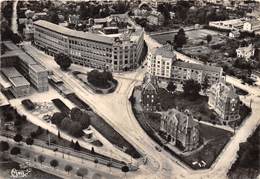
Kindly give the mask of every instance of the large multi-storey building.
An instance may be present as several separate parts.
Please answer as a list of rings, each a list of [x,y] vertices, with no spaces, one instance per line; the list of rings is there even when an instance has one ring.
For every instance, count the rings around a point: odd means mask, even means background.
[[[81,65],[98,69],[106,69],[117,72],[136,68],[138,65],[143,47],[144,40],[143,39],[144,32],[142,28],[134,29],[128,29],[126,33],[109,36],[110,35],[98,34],[73,30],[42,20],[34,22],[35,31],[34,29],[34,41],[35,45],[45,50],[48,54],[53,55],[60,53],[64,53],[70,56],[73,63]]]
[[[176,57],[175,53],[171,50],[169,46],[164,46],[162,47],[151,50],[150,54],[148,56],[148,72],[152,75],[164,80],[170,81],[171,80],[178,84],[182,84],[187,80],[192,79],[196,81],[201,84],[204,82],[206,78],[210,86],[211,85],[219,81],[222,77],[223,70],[222,68],[213,66],[196,64],[184,62],[177,60]]]
[[[184,150],[185,151],[190,151],[196,149],[199,145],[200,136],[199,133],[198,124],[194,119],[192,115],[187,111],[183,112],[181,112],[175,109],[171,109],[162,114],[160,130],[166,133],[167,136],[169,140],[169,142]]]
[[[214,109],[215,112],[219,115],[220,119],[220,120],[224,125],[228,125],[232,122],[235,122],[240,119],[239,111],[240,109],[240,102],[239,97],[236,93],[236,92],[235,88],[231,85],[225,84],[224,82],[220,82],[211,86],[210,90],[209,91],[209,99],[208,103],[210,107]]]
[[[29,81],[30,81],[33,86],[40,92],[48,91],[48,73],[47,69],[37,62],[30,56],[23,51],[11,42],[7,41],[2,44],[8,49],[6,53],[1,55],[1,67],[14,67]]]

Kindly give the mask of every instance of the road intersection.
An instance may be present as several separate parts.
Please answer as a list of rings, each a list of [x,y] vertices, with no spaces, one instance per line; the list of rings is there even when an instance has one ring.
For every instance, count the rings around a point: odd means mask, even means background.
[[[260,108],[259,89],[243,85],[237,81],[228,76],[227,81],[246,90],[250,93],[243,101],[247,104],[250,99],[254,99],[252,106],[253,111],[251,115],[236,132],[230,141],[226,146],[215,163],[210,169],[196,171],[188,168],[165,151],[159,152],[155,149],[156,144],[143,130],[135,118],[131,108],[131,105],[128,99],[132,93],[134,86],[140,84],[145,74],[145,68],[140,68],[130,73],[122,74],[113,74],[119,83],[117,90],[113,93],[105,95],[94,94],[91,90],[88,90],[81,85],[78,80],[74,78],[72,74],[68,72],[62,72],[53,59],[53,57],[47,55],[30,45],[26,44],[24,46],[25,50],[41,63],[49,69],[60,75],[63,79],[64,83],[73,88],[74,92],[83,100],[90,105],[92,109],[114,128],[127,140],[147,157],[148,161],[147,165],[141,165],[139,171],[135,173],[133,172],[127,177],[132,178],[152,178],[156,179],[167,178],[191,178],[216,178],[221,179],[226,177],[227,170],[230,168],[236,157],[236,153],[239,148],[239,143],[245,141],[259,124]],[[158,46],[153,40],[149,39],[149,36],[145,35],[145,40],[148,46],[148,49]],[[176,53],[177,57],[185,61],[193,60],[186,56],[179,53]],[[80,69],[75,64],[70,67],[74,70]]]

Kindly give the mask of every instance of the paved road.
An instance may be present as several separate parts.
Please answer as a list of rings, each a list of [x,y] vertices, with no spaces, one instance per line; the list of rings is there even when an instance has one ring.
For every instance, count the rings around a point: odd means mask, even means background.
[[[111,175],[109,171],[108,172],[108,167],[100,164],[96,168],[94,162],[70,155],[64,154],[63,152],[59,151],[54,152],[53,150],[52,150],[35,145],[28,146],[25,142],[20,142],[19,146],[18,147],[25,150],[29,151],[31,156],[37,157],[37,156],[41,155],[45,156],[45,158],[53,159],[57,159],[61,166],[62,165],[68,164],[72,166],[74,167],[72,168],[80,168],[82,167],[87,168],[91,171],[96,172],[94,173],[99,173],[106,178],[111,178],[109,179],[115,178],[119,178],[123,175],[122,174],[121,170],[113,168],[113,172]],[[17,146],[17,143],[11,138],[5,137],[1,135],[0,136],[0,140],[7,141],[8,141],[9,145],[12,146]],[[59,173],[59,176],[63,174],[65,178],[71,178],[69,177],[63,173]]]
[[[80,85],[76,79],[74,79],[72,75],[68,73],[61,72],[51,56],[46,55],[29,45],[27,48],[28,52],[32,54],[36,54],[35,57],[47,67],[62,75],[64,81],[72,87],[74,87],[75,92],[94,109],[94,111],[102,117],[130,142],[138,149],[146,154],[148,159],[148,165],[144,166],[141,166],[141,170],[130,176],[136,178],[190,178],[191,174],[193,178],[216,178],[220,179],[225,177],[226,172],[234,160],[238,147],[239,142],[246,140],[248,136],[252,133],[254,128],[251,126],[255,126],[260,123],[258,118],[260,110],[257,111],[255,107],[260,105],[254,104],[254,111],[252,115],[240,129],[236,133],[235,137],[232,138],[230,143],[220,155],[220,160],[217,160],[216,164],[210,170],[196,171],[191,170],[183,166],[165,151],[159,152],[155,149],[156,143],[148,137],[139,125],[132,112],[130,103],[129,103],[128,99],[134,86],[139,83],[145,73],[145,69],[139,69],[134,72],[128,74],[124,74],[122,79],[120,78],[120,74],[116,75],[119,82],[119,88],[114,93],[106,95],[99,95],[91,93]],[[158,46],[161,44],[155,43],[151,40],[151,46],[145,35],[146,42],[148,42],[148,49]],[[188,61],[193,60],[177,52],[177,57]],[[255,98],[255,95],[250,97]],[[250,90],[252,93],[254,90]],[[249,97],[245,99],[248,100]]]

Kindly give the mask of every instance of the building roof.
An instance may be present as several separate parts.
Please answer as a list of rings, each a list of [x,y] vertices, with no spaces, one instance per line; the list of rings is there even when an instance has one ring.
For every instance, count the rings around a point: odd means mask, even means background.
[[[143,90],[144,91],[149,90],[147,91],[152,90],[158,91],[156,90],[159,88],[157,82],[153,77],[148,74],[149,75],[146,75],[144,79]]]
[[[33,58],[23,51],[18,47],[16,45],[9,41],[3,41],[4,45],[11,51],[9,51],[2,55],[2,58],[16,56],[21,60],[32,68],[36,72],[40,72],[48,70],[43,66],[34,60]]]
[[[216,72],[218,73],[222,71],[222,68],[220,67],[206,65],[202,65],[193,63],[189,63],[180,61],[175,61],[173,65],[174,66],[185,68],[193,69],[198,70],[207,71]]]
[[[106,23],[107,21],[107,19],[105,18],[95,18],[94,21],[94,23]]]
[[[111,44],[114,42],[114,38],[104,36],[88,32],[87,32],[72,30],[68,28],[58,25],[55,24],[44,20],[39,20],[34,22],[35,25],[45,28],[52,31],[60,33],[64,35],[70,36],[93,41],[97,42],[101,42],[109,44]]]
[[[36,64],[31,64],[30,66],[34,71],[39,72],[45,72],[46,70],[42,65]]]
[[[173,120],[178,123],[179,126],[186,127],[186,129],[188,128],[192,128],[197,126],[198,124],[198,123],[194,121],[193,117],[191,116],[187,110],[185,112],[181,112],[176,109],[172,108],[173,109],[170,109],[163,114],[163,117],[166,118]]]
[[[3,74],[5,75],[12,84],[13,85],[16,87],[23,86],[29,86],[30,84],[17,70],[13,67],[9,67],[7,68],[3,68],[1,69]]]
[[[235,87],[233,85],[223,82],[218,82],[220,83],[213,84],[210,89],[210,91],[214,93],[214,94],[219,93],[220,96],[227,99],[227,98],[234,99],[239,98],[239,96],[237,95]]]
[[[159,47],[152,50],[152,53],[157,56],[158,55],[162,56],[166,58],[175,58],[176,56],[174,52],[170,50],[172,49],[169,49],[172,47],[168,46],[164,45],[166,46]]]

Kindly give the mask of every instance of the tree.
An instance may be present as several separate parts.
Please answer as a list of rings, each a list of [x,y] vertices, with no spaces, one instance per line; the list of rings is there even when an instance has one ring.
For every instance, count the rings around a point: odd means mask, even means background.
[[[201,91],[201,85],[196,81],[191,79],[186,81],[185,82],[183,86],[183,88],[185,96],[189,97],[192,100],[198,99],[197,98],[199,95],[200,89]]]
[[[209,80],[207,75],[206,75],[202,84],[202,88],[205,92],[207,90],[210,85],[209,84]]]
[[[59,130],[58,133],[58,138],[61,139],[60,132]]]
[[[71,121],[68,117],[64,117],[66,118],[62,119],[62,121],[60,125],[60,128],[67,131],[70,127],[71,129],[72,119]]]
[[[91,147],[91,153],[94,154],[95,154],[95,152],[94,147]]]
[[[74,146],[74,150],[80,151],[81,147],[78,142],[79,141],[76,141]]]
[[[61,69],[65,71],[66,70],[69,68],[72,62],[69,56],[65,54],[61,53],[60,53],[56,55],[54,59],[58,65],[59,65]]]
[[[59,24],[59,19],[58,14],[54,11],[56,10],[52,10],[49,12],[49,16],[47,17],[49,17],[49,21],[55,24]]]
[[[68,165],[66,165],[64,169],[67,173],[68,172],[69,175],[69,172],[73,169],[72,166]]]
[[[75,144],[73,140],[71,140],[70,145],[71,148],[74,148]]]
[[[129,171],[129,167],[126,165],[121,168],[122,172],[124,172],[125,174],[125,178],[126,176],[127,171],[128,173]]]
[[[14,139],[14,141],[19,143],[20,142],[24,139],[23,138],[20,134],[16,134],[13,139]]]
[[[66,114],[61,112],[56,112],[56,114],[55,112],[51,118],[51,122],[56,125],[59,126],[60,126],[60,125],[62,121],[66,116]]]
[[[12,34],[11,39],[13,43],[17,44],[21,42],[23,40],[21,38],[18,34],[14,33],[16,34]]]
[[[158,5],[157,10],[159,12],[162,14],[163,14],[165,20],[165,24],[166,22],[167,24],[170,19],[170,14],[169,10],[166,5],[166,3],[162,3]]]
[[[21,152],[20,148],[16,147],[13,147],[10,152],[11,155],[17,155],[21,153]]]
[[[113,163],[109,162],[107,163],[107,167],[108,167],[110,172],[111,172],[111,168],[112,164]]]
[[[97,158],[94,159],[95,167],[97,167],[97,165],[99,162]]]
[[[4,141],[1,141],[0,144],[0,150],[1,152],[5,152],[5,151],[9,150],[9,146],[8,142]]]
[[[212,40],[212,35],[208,34],[206,37],[207,43],[209,44]]]
[[[50,161],[50,165],[55,169],[59,164],[57,160],[54,159]]]
[[[174,40],[175,48],[182,48],[185,43],[186,45],[187,40],[184,29],[182,27],[174,37]]]
[[[83,136],[84,134],[82,130],[82,127],[80,123],[76,121],[72,121],[71,124],[70,128],[68,130],[69,134],[73,136],[78,138]]]
[[[31,146],[34,142],[34,141],[31,137],[27,137],[29,138],[26,138],[26,144]]]
[[[90,120],[90,116],[85,112],[84,111],[82,115],[79,119],[79,121],[82,127],[82,129],[84,129],[88,128],[91,122]]]
[[[88,82],[97,87],[102,88],[108,88],[110,86],[109,81],[113,81],[114,80],[111,72],[107,71],[100,72],[97,70],[91,70],[93,71],[89,72],[87,78]]]
[[[79,168],[77,172],[76,171],[77,176],[83,177],[81,178],[83,179],[84,176],[88,175],[88,169],[84,168]]]
[[[39,155],[37,159],[38,159],[38,161],[42,166],[42,164],[45,160],[45,157],[41,155]]]
[[[83,113],[78,107],[75,107],[71,109],[71,120],[76,121],[80,121],[78,120],[82,117]]]
[[[170,81],[167,86],[167,90],[171,92],[172,94],[176,89],[177,88],[176,85],[173,85],[175,84],[171,81]]]

